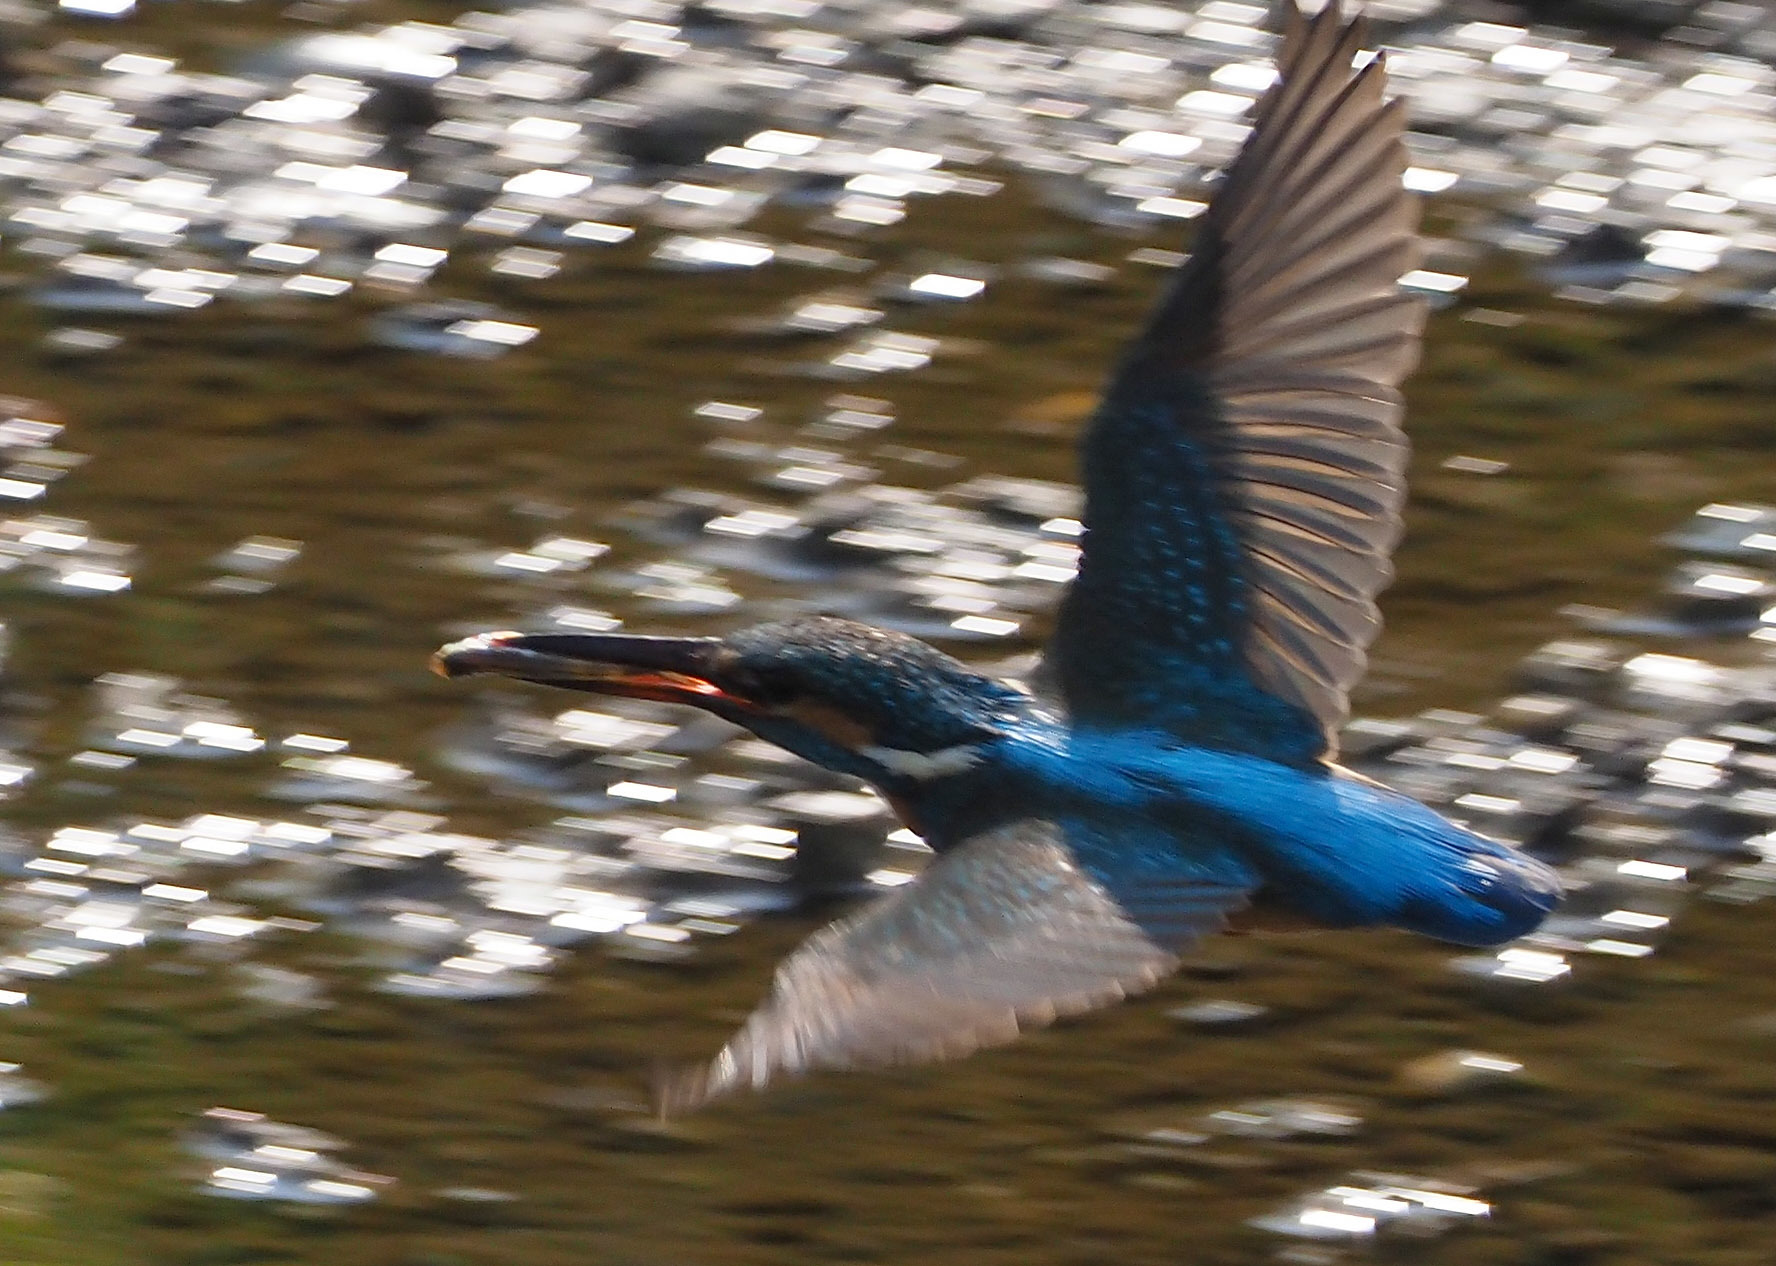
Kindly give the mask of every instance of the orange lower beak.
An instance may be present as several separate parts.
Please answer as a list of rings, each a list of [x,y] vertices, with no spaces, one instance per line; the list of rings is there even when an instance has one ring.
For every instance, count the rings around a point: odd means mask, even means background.
[[[706,675],[719,642],[712,638],[682,638],[611,634],[524,634],[513,632],[495,632],[476,635],[440,648],[431,658],[432,670],[447,678],[475,675],[493,675],[593,693],[705,706],[720,702],[742,703],[727,694]]]

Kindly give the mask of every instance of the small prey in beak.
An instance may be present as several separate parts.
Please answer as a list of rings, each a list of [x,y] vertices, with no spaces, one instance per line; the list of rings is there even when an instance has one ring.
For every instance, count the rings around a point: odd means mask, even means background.
[[[709,707],[714,703],[745,707],[748,701],[727,693],[709,678],[720,642],[712,638],[683,638],[612,634],[526,634],[505,631],[477,634],[442,647],[430,658],[433,671],[447,678],[480,675],[503,676],[540,684],[595,693]]]

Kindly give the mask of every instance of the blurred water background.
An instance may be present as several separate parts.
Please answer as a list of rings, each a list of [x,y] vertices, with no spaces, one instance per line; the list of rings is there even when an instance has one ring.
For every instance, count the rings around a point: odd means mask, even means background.
[[[907,879],[924,855],[875,800],[711,722],[661,708],[437,681],[424,668],[436,643],[486,627],[712,632],[793,611],[832,610],[915,632],[989,666],[1029,654],[1074,563],[1073,437],[1113,351],[1137,324],[1269,77],[1270,27],[1257,4],[1061,0],[625,0],[480,9],[441,0],[0,2],[0,567],[6,635],[0,702],[0,1260],[12,1266],[898,1263],[1766,1263],[1776,1222],[1776,609],[1776,341],[1776,18],[1745,2],[1389,0],[1368,5],[1411,113],[1430,252],[1408,282],[1437,307],[1409,404],[1416,454],[1409,535],[1347,751],[1358,766],[1563,865],[1576,896],[1536,938],[1481,956],[1383,933],[1213,943],[1154,996],[947,1068],[812,1080],[663,1126],[645,1108],[650,1064],[708,1052],[753,1002],[778,957],[842,901]]]

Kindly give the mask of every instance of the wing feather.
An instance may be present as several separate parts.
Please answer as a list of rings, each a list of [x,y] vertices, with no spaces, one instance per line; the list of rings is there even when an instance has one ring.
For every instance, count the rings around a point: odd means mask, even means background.
[[[1175,968],[1179,948],[1222,926],[1226,913],[1244,903],[1253,881],[1244,867],[1211,851],[1204,859],[1134,849],[1149,860],[1118,879],[1125,862],[1097,865],[1053,822],[1028,821],[982,835],[941,856],[914,882],[814,935],[778,968],[769,996],[711,1064],[674,1075],[658,1088],[662,1112],[682,1112],[735,1090],[761,1087],[778,1076],[820,1068],[849,1068],[945,1059],[1012,1039],[1021,1032],[1145,989]],[[1099,851],[1107,859],[1128,854],[1113,848]]]
[[[1396,283],[1416,260],[1416,203],[1404,190],[1403,108],[1385,100],[1382,58],[1352,71],[1365,31],[1331,4],[1310,19],[1291,11],[1279,60],[1280,80],[1259,107],[1253,129],[1204,215],[1197,244],[1110,386],[1085,445],[1086,533],[1079,577],[1065,602],[1046,668],[1080,719],[1160,725],[1193,741],[1252,749],[1278,759],[1309,760],[1329,755],[1380,621],[1374,598],[1392,577],[1390,555],[1400,533],[1407,451],[1398,386],[1416,362],[1424,311]],[[1216,698],[1201,707],[1164,690],[1159,673],[1176,682],[1210,683]]]

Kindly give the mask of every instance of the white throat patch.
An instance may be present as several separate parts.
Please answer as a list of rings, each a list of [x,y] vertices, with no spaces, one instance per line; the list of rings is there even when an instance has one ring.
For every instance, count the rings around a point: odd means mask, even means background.
[[[925,781],[962,772],[982,762],[983,756],[980,744],[963,744],[928,753],[877,746],[859,748],[860,753],[893,773],[919,781]]]

